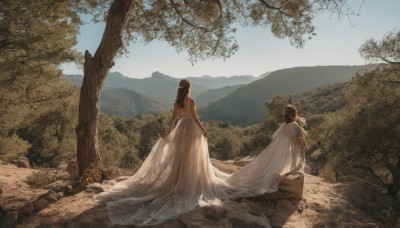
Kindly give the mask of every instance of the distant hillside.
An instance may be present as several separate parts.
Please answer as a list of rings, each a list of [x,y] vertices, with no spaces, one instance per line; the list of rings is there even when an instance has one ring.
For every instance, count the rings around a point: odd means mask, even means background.
[[[146,95],[136,92],[132,90],[120,88],[116,89],[112,88],[105,88],[101,93],[100,99],[101,103],[100,108],[101,112],[114,115],[131,117],[135,116],[139,114],[150,114],[162,112],[168,110],[168,107],[161,103],[154,100]]]
[[[260,79],[259,78],[249,75],[243,75],[241,76],[221,77],[201,76],[203,77],[188,77],[187,79],[192,83],[214,89],[220,88],[228,86],[234,86],[242,84],[248,84],[258,79]]]
[[[346,104],[345,100],[342,94],[343,90],[347,86],[349,82],[343,82],[339,83],[336,83],[332,85],[327,85],[321,86],[306,92],[293,95],[293,99],[301,104],[301,109],[309,113],[314,114],[321,114],[325,113],[334,112],[344,107]]]
[[[127,77],[117,72],[113,72],[107,76],[104,86],[107,88],[124,88],[133,90],[145,94],[166,105],[171,106],[176,96],[176,92],[178,84],[181,79],[165,75],[159,72],[154,72],[151,77],[142,79],[133,78]],[[257,77],[249,76],[215,77],[204,76],[199,78],[193,77],[189,77],[192,87],[191,96],[195,97],[198,95],[203,93],[208,90],[228,86],[232,86],[240,84],[247,84],[257,79]],[[68,80],[79,86],[81,85],[83,79],[82,75],[65,75],[64,77]]]
[[[316,67],[298,67],[274,71],[266,77],[262,78],[247,85],[239,88],[226,97],[212,103],[205,108],[200,110],[199,112],[203,120],[227,120],[235,124],[243,126],[263,122],[267,110],[264,103],[269,100],[275,95],[292,93],[301,93],[320,86],[349,81],[357,71],[363,70],[363,66],[318,66]]]
[[[204,107],[210,104],[211,103],[216,101],[222,98],[227,96],[237,89],[245,85],[242,84],[241,85],[229,86],[224,87],[220,88],[214,89],[209,90],[195,97],[197,107]]]

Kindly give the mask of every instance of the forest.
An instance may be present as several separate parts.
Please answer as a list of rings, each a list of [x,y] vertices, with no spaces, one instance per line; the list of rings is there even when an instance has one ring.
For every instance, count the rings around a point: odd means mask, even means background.
[[[314,174],[336,182],[349,176],[366,177],[384,188],[385,193],[400,200],[400,31],[388,31],[387,35],[380,40],[371,39],[360,45],[359,53],[369,63],[346,76],[351,80],[344,82],[333,82],[328,85],[305,86],[304,92],[281,92],[261,97],[253,94],[265,104],[256,107],[258,117],[247,121],[237,122],[216,118],[218,110],[204,117],[204,124],[209,136],[208,141],[210,157],[222,160],[234,160],[259,154],[269,143],[272,135],[282,121],[282,110],[285,105],[292,104],[298,108],[299,114],[307,119],[308,143],[311,149],[306,158]],[[63,162],[77,158],[79,148],[79,111],[82,100],[81,88],[65,79],[60,65],[66,62],[87,63],[88,55],[84,56],[74,49],[81,22],[78,13],[87,13],[98,6],[90,1],[13,1],[6,0],[0,11],[0,160],[11,163],[22,156],[28,158],[31,167],[39,169],[56,168]],[[143,114],[127,117],[100,113],[98,121],[98,148],[102,167],[108,179],[118,177],[124,168],[133,171],[138,169],[154,144],[166,131],[173,112],[157,102],[157,114]],[[128,30],[138,30],[146,40],[158,35],[157,31],[149,32],[132,24]],[[229,99],[230,104],[236,101],[235,95],[243,86],[226,94],[222,99]],[[229,46],[225,49],[214,54],[226,57],[234,51],[235,46]],[[38,178],[43,186],[53,181],[52,175],[42,175]],[[291,41],[296,45],[302,45],[303,40],[294,35]],[[179,48],[191,48],[197,52],[191,43],[183,43]],[[199,57],[211,55],[210,47],[204,45],[207,52]],[[310,75],[304,70],[303,77]],[[220,41],[230,43],[227,38]],[[112,90],[105,90],[105,96]],[[133,39],[127,35],[124,39]],[[31,5],[36,10],[29,10]],[[118,52],[124,53],[123,47]]]

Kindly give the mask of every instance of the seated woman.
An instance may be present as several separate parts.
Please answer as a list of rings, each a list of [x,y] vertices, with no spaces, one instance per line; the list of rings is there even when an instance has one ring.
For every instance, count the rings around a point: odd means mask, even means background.
[[[289,105],[284,108],[285,123],[281,124],[279,128],[273,134],[271,143],[254,159],[240,170],[232,174],[228,182],[235,187],[230,197],[249,197],[277,191],[279,182],[285,178],[293,179],[299,177],[295,174],[304,173],[305,156],[305,152],[308,148],[305,139],[306,133],[303,128],[299,125],[297,121],[302,121],[297,115],[297,111],[294,106]]]

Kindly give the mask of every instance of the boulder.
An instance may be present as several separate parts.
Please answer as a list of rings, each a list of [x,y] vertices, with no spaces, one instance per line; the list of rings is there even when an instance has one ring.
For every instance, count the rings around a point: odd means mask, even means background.
[[[67,171],[70,175],[72,179],[78,179],[79,177],[79,173],[77,161],[76,159],[71,159],[73,160],[68,161],[67,169],[66,169]]]
[[[29,168],[29,159],[23,156],[19,156],[19,157],[11,161],[11,163],[16,165],[17,167],[22,168]]]
[[[59,180],[57,181],[56,181],[43,187],[45,189],[49,189],[60,192],[60,191],[64,191],[65,185],[66,187],[66,183],[64,181],[60,180]]]
[[[32,203],[30,202],[26,202],[28,203],[25,203],[23,207],[19,210],[20,212],[21,213],[25,215],[29,215],[28,216],[32,215],[34,207]]]
[[[279,183],[279,189],[277,192],[271,193],[266,193],[262,195],[263,198],[268,199],[288,199],[286,198],[302,199],[303,197],[304,183],[304,175],[301,175],[297,178],[292,180],[290,179],[285,179]]]
[[[61,195],[57,193],[52,190],[49,190],[48,192],[38,197],[38,199],[44,199],[48,201],[49,202],[55,202],[62,197],[61,196]]]
[[[42,209],[47,207],[49,204],[49,202],[45,199],[41,198],[43,199],[38,199],[38,200],[34,202],[35,209],[38,211],[42,210]]]

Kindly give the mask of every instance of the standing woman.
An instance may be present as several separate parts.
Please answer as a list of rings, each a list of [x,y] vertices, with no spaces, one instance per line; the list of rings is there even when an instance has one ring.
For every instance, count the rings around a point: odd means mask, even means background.
[[[184,79],[180,81],[169,129],[165,135],[158,140],[138,171],[130,178],[113,186],[94,198],[99,202],[107,202],[107,213],[113,224],[153,225],[175,218],[199,205],[202,206],[219,204],[221,198],[226,198],[228,186],[226,180],[230,176],[212,167],[209,157],[207,141],[207,133],[197,117],[195,101],[189,97],[191,87],[188,80]],[[176,118],[179,114],[181,118],[173,129]]]
[[[267,192],[270,193],[278,190],[279,182],[285,178],[292,179],[296,178],[300,174],[304,173],[305,153],[308,148],[305,139],[306,133],[298,122],[304,123],[304,119],[297,116],[297,111],[295,107],[291,105],[287,105],[284,109],[284,118],[285,122],[281,124],[279,128],[273,134],[271,143],[255,158],[248,164],[238,171],[232,174],[228,182],[235,186],[235,190],[229,197],[249,197],[259,195]]]

